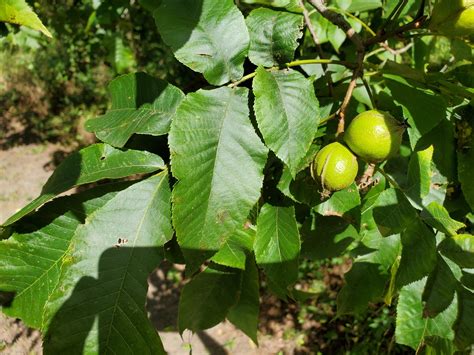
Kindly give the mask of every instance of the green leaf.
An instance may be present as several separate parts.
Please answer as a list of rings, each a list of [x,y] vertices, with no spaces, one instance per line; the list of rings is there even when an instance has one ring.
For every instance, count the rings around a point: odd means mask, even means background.
[[[152,77],[144,73],[135,73],[121,76],[113,80],[108,87],[112,102],[112,106],[105,115],[86,121],[86,127],[90,132],[95,132],[97,137],[103,141],[117,147],[123,147],[133,134],[162,135],[168,133],[172,118],[184,97],[183,93],[176,87],[164,81]]]
[[[448,265],[440,255],[438,255],[436,267],[432,273],[428,277],[425,288],[422,295],[422,300],[424,304],[423,316],[432,318],[442,312],[452,303],[457,285],[457,281]]]
[[[352,242],[354,240],[358,238],[358,233],[354,226],[340,217],[332,216],[324,217],[317,214],[315,224],[315,228],[307,231],[302,228],[301,232],[304,237],[304,240],[302,246],[302,256],[312,259],[323,259],[336,257],[343,253]]]
[[[333,215],[338,216],[342,216],[350,212],[360,206],[361,202],[359,192],[355,183],[343,190],[338,191],[333,193],[330,198],[325,201],[314,208],[315,211],[322,215],[329,216]]]
[[[244,73],[243,64],[248,51],[249,37],[244,18],[232,0],[164,0],[154,13],[155,20],[159,31],[165,43],[171,46],[176,58],[181,62],[192,69],[203,74],[208,82],[215,85],[222,85],[230,80],[234,81],[240,79]]]
[[[136,67],[137,63],[135,58],[133,49],[128,45],[128,43],[121,38],[120,34],[113,34],[110,43],[109,56],[109,60],[113,65],[115,70],[118,74],[122,74],[132,70]]]
[[[115,179],[137,174],[149,173],[158,170],[164,169],[165,165],[163,161],[159,156],[145,151],[127,150],[123,151],[104,144],[94,144],[68,156],[56,169],[43,187],[41,195],[27,205],[8,219],[3,225],[6,226],[12,224],[53,198],[57,195],[77,186],[105,179]]]
[[[447,106],[443,97],[430,91],[417,88],[409,84],[406,80],[395,75],[385,75],[387,85],[391,92],[392,98],[398,104],[402,107],[404,116],[406,117],[410,126],[407,131],[409,136],[411,147],[414,148],[421,137],[430,131],[439,124],[442,120],[446,119]]]
[[[30,7],[25,0],[3,0],[0,4],[0,21],[25,26],[41,32],[48,37],[52,38],[51,34],[38,17]]]
[[[267,276],[281,292],[278,296],[284,298],[289,286],[296,282],[298,275],[298,261],[300,249],[300,241],[295,216],[295,212],[294,207],[276,207],[265,203],[261,210],[257,220],[257,233],[255,241],[254,248],[257,264],[263,267]]]
[[[474,162],[474,134],[471,133],[471,137],[469,144],[466,149],[462,149],[458,150],[457,154],[458,162],[458,178],[461,184],[462,191],[465,198],[471,209],[474,210],[474,168],[473,170]],[[469,125],[463,129],[466,131],[470,128],[472,133],[474,125],[474,120],[470,120],[470,125]]]
[[[242,228],[238,228],[224,243],[221,249],[212,257],[212,261],[218,264],[239,269],[245,269],[246,259],[246,254],[252,251],[255,238],[255,230],[244,227]]]
[[[277,188],[286,196],[290,198],[294,201],[306,204],[309,206],[314,206],[321,202],[320,184],[314,180],[310,173],[309,169],[303,170],[298,173],[294,180],[292,176],[290,170],[286,165],[283,168],[282,174],[278,183]]]
[[[421,147],[427,147],[431,145],[434,147],[433,156],[433,161],[434,167],[439,173],[447,181],[452,181],[455,179],[457,166],[456,155],[456,141],[454,135],[453,123],[447,120],[442,120],[437,126],[421,138],[417,145]],[[431,181],[435,181],[435,177],[433,177]],[[444,182],[443,180],[435,182]]]
[[[103,206],[87,217],[85,224],[78,229],[75,235],[69,252],[63,264],[59,284],[50,298],[46,311],[48,322],[45,340],[45,351],[49,353],[63,353],[70,349],[87,352],[118,353],[127,348],[131,353],[164,353],[161,342],[145,311],[145,304],[148,286],[147,279],[149,274],[163,259],[163,246],[172,236],[170,213],[170,191],[168,177],[166,171],[133,185],[117,194]]]
[[[214,268],[210,266],[193,278],[189,283],[185,285],[182,291],[179,304],[178,321],[178,326],[181,334],[186,328],[194,332],[212,327],[224,320],[232,306],[238,302],[242,279],[242,272],[235,270],[222,270]]]
[[[474,268],[474,236],[467,234],[461,234],[446,238],[440,245],[439,248],[442,254],[450,259],[463,268]]]
[[[433,155],[433,146],[430,146],[423,151],[418,151],[411,155],[408,170],[408,177],[406,193],[411,200],[421,209],[423,199],[428,195],[430,191],[432,171],[431,172],[431,167]]]
[[[471,272],[466,271],[462,271],[462,274],[461,283],[468,288],[474,290],[474,270],[469,271]]]
[[[439,204],[435,201],[433,201],[422,211],[421,216],[424,221],[431,226],[441,232],[449,236],[455,235],[459,229],[466,227],[464,223],[459,222],[451,218],[447,210],[443,206]]]
[[[373,209],[373,215],[379,230],[383,236],[401,233],[402,232],[415,222],[418,217],[416,211],[409,202],[400,190],[391,188],[390,189],[384,190],[378,197]]]
[[[4,313],[12,317],[21,318],[26,325],[39,329],[43,323],[43,309],[52,291],[59,282],[60,270],[75,232],[88,215],[92,213],[114,197],[118,190],[127,186],[123,184],[117,184],[103,185],[80,194],[61,198],[47,204],[30,217],[26,218],[22,225],[9,239],[0,242],[0,291],[15,292],[15,297],[11,305],[2,309]]]
[[[242,283],[239,300],[229,311],[227,318],[231,322],[253,340],[254,343],[258,345],[257,334],[260,302],[259,297],[260,294],[259,289],[260,288],[258,270],[253,257],[247,259],[246,266],[242,276]]]
[[[382,300],[385,287],[388,281],[389,277],[387,272],[380,269],[380,265],[366,262],[355,262],[352,266],[351,270],[344,276],[346,284],[341,290],[337,297],[337,306],[338,314],[362,313],[366,309],[369,302],[376,302]]]
[[[360,12],[367,11],[379,8],[383,6],[381,0],[352,0],[347,11],[350,12]]]
[[[266,144],[290,169],[291,173],[295,177],[301,162],[306,155],[316,134],[319,118],[319,105],[315,95],[312,83],[301,74],[294,70],[276,71],[269,72],[260,67],[253,82],[253,88],[255,96],[255,113],[258,125]]]
[[[421,280],[401,288],[397,309],[396,330],[395,334],[397,343],[409,346],[416,350],[420,347],[426,337],[435,336],[450,340],[454,340],[454,334],[451,328],[455,320],[456,316],[457,301],[456,300],[443,312],[434,318],[423,318],[423,314],[422,293],[426,280]]]
[[[470,291],[465,288],[461,288],[458,292],[458,300],[459,308],[458,317],[454,325],[455,337],[454,341],[456,345],[460,350],[464,350],[470,346],[474,344],[474,293]]]
[[[241,0],[242,3],[247,4],[259,4],[267,6],[275,7],[280,8],[286,8],[291,11],[298,11],[300,8],[298,2],[298,0]]]
[[[197,250],[217,251],[238,228],[242,228],[250,210],[258,200],[263,180],[263,170],[267,156],[267,150],[256,134],[249,119],[248,98],[248,90],[244,88],[231,89],[225,87],[212,90],[203,90],[189,94],[180,106],[172,123],[169,139],[173,175],[179,180],[173,191],[173,220],[179,244],[183,248]]]
[[[456,349],[453,341],[443,338],[435,336],[424,337],[423,351],[419,354],[428,355],[452,355],[456,353]]]
[[[318,11],[312,11],[311,15],[310,16],[311,23],[315,31],[317,37],[321,45],[329,41],[328,37],[329,37],[327,33],[328,27],[332,25],[332,23],[321,15]],[[310,35],[309,33],[308,31],[308,35]],[[320,66],[317,67],[320,68]]]
[[[429,229],[419,219],[415,222],[408,226],[401,234],[402,251],[401,256],[400,263],[396,277],[396,286],[400,287],[420,279],[429,274],[434,268],[436,264],[436,239],[434,233]]]
[[[259,8],[250,12],[246,20],[246,23],[249,30],[250,37],[249,58],[252,63],[269,67],[275,66],[292,61],[294,57],[294,53],[299,44],[298,40],[302,37],[303,15],[273,10],[265,8]]]

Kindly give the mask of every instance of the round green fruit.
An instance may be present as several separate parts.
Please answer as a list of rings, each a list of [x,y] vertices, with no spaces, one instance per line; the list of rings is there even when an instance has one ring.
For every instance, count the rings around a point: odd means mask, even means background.
[[[393,118],[389,113],[376,110],[370,110],[357,115],[349,125],[344,135],[344,140],[351,150],[357,155],[366,161],[374,163],[383,161],[397,153],[400,147],[403,133],[405,129],[404,125]]]
[[[357,158],[343,145],[337,142],[335,142],[326,146],[319,151],[313,163],[313,176],[317,177],[325,189],[331,191],[335,191],[343,189],[352,184],[357,174],[358,169]]]
[[[474,35],[474,0],[440,0],[434,6],[429,25],[430,30],[448,36],[465,36]]]

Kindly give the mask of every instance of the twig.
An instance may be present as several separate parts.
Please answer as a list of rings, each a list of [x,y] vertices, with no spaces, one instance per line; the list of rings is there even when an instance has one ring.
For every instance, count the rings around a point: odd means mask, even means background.
[[[389,15],[383,27],[384,29],[386,25],[393,20],[395,20],[401,13],[401,12],[408,2],[407,0],[400,0]]]
[[[301,60],[296,60],[285,64],[286,67],[293,67],[308,64],[331,64],[344,66],[348,68],[355,69],[355,64],[350,62],[337,60],[325,59],[303,59]],[[239,80],[229,84],[228,87],[232,88],[236,87],[242,83],[251,79],[256,76],[256,71],[251,73],[244,76]],[[273,68],[267,69],[272,70]]]
[[[324,17],[332,23],[340,28],[345,32],[347,37],[355,44],[357,52],[364,52],[364,44],[362,40],[356,31],[352,27],[346,19],[340,14],[330,10],[324,5],[323,0],[308,0],[309,3]]]
[[[308,29],[311,35],[321,59],[326,59],[320,43],[319,39],[313,26],[311,22],[310,15],[303,2],[303,0],[299,0],[299,4],[302,9],[305,22],[306,26]],[[328,70],[328,65],[323,63],[322,67],[328,86],[329,95],[334,97],[333,87],[333,83],[332,79],[331,74]]]
[[[324,17],[332,23],[344,31],[347,37],[352,41],[356,48],[357,56],[357,65],[353,72],[353,74],[344,98],[342,103],[337,113],[339,117],[339,121],[336,136],[337,137],[341,136],[345,128],[345,112],[350,102],[354,88],[355,88],[357,79],[363,74],[363,64],[365,52],[365,48],[364,43],[358,34],[344,17],[340,14],[330,10],[326,7],[322,0],[308,0],[311,5]]]
[[[232,88],[236,87],[242,83],[246,81],[251,79],[256,76],[256,71],[255,71],[251,73],[242,77],[241,79],[232,83],[227,86],[231,88]]]
[[[387,42],[383,42],[379,44],[380,46],[395,56],[406,52],[413,46],[413,43],[409,43],[409,44],[399,49],[394,49],[389,46]]]
[[[391,31],[387,32],[383,32],[379,34],[375,37],[371,37],[364,42],[364,46],[367,47],[374,44],[384,42],[389,38],[394,37],[404,32],[411,30],[420,28],[428,17],[423,15],[417,18],[412,21]]]
[[[373,109],[376,109],[377,106],[373,95],[369,85],[367,81],[364,77],[362,77],[362,81],[369,97],[372,105]]]
[[[338,12],[351,18],[355,21],[359,23],[363,28],[373,36],[376,36],[376,33],[363,21],[349,12],[348,12],[344,10],[332,7],[328,8],[332,11]]]

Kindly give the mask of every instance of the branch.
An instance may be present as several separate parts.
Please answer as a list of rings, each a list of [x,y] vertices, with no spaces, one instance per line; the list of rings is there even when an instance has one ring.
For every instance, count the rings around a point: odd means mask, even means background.
[[[309,3],[324,17],[332,23],[337,26],[344,31],[347,37],[353,42],[356,47],[357,52],[365,52],[364,44],[362,40],[358,34],[352,27],[346,19],[340,14],[330,10],[324,5],[323,0],[308,0]]]
[[[379,43],[379,45],[392,54],[396,56],[406,52],[412,47],[413,47],[413,43],[410,43],[404,47],[399,49],[394,49],[389,46],[387,42],[381,42],[383,43]]]

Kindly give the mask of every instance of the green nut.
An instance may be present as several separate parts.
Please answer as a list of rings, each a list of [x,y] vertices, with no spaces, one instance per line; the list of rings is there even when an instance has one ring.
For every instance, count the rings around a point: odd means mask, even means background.
[[[335,191],[343,189],[351,185],[357,174],[358,169],[357,158],[343,145],[337,142],[335,142],[326,146],[319,151],[313,163],[313,176],[317,178],[321,183],[324,189],[331,191]]]
[[[430,30],[447,36],[465,36],[474,35],[474,0],[440,0],[434,6],[429,25]]]
[[[396,120],[387,112],[375,110],[370,110],[357,115],[349,125],[344,135],[344,140],[351,150],[357,155],[368,162],[374,163],[384,161],[398,152],[400,147],[403,133],[405,129],[404,125]]]

